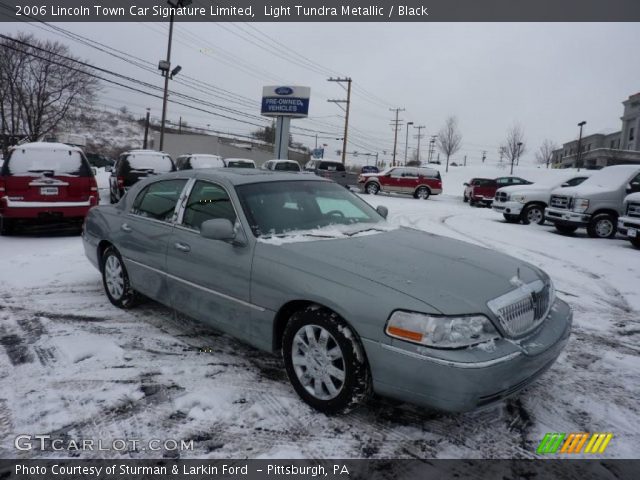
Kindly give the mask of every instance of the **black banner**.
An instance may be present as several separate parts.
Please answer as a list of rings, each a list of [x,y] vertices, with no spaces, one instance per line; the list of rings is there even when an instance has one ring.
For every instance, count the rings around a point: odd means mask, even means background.
[[[127,479],[134,480],[170,480],[187,479],[192,480],[231,479],[254,480],[293,478],[304,479],[323,478],[329,480],[423,480],[432,479],[443,480],[476,479],[507,480],[532,479],[549,480],[560,479],[593,480],[597,479],[636,480],[640,474],[640,461],[636,460],[270,460],[116,460],[0,460],[0,479],[51,480],[55,479],[74,480],[86,479],[105,480]]]
[[[15,21],[103,22],[154,21],[168,21],[172,15],[176,21],[219,22],[239,21],[248,22],[440,22],[467,21],[498,22],[635,22],[640,21],[640,0],[410,0],[402,2],[375,0],[315,0],[311,1],[281,0],[270,1],[264,0],[139,0],[135,1],[123,0],[0,0],[0,22]]]

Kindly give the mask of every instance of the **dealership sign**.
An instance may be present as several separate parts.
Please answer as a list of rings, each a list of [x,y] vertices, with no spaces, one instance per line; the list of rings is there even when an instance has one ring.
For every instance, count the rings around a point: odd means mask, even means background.
[[[302,118],[307,117],[309,107],[310,91],[310,87],[292,86],[265,86],[263,89],[261,115],[275,117],[281,116],[297,118]]]

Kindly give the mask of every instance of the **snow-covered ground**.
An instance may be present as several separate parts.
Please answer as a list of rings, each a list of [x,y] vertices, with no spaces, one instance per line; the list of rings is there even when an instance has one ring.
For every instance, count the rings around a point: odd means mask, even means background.
[[[181,457],[378,458],[536,458],[535,449],[546,432],[614,432],[605,457],[639,458],[640,415],[640,252],[623,239],[596,240],[579,233],[571,238],[556,234],[551,226],[505,224],[501,216],[488,209],[471,207],[461,201],[462,183],[472,177],[506,175],[508,170],[487,166],[451,168],[444,176],[445,194],[423,201],[401,196],[362,196],[374,206],[382,204],[390,209],[389,221],[493,248],[541,266],[553,277],[560,297],[570,303],[575,312],[574,331],[567,348],[550,371],[516,397],[478,412],[455,415],[443,414],[378,399],[346,416],[329,417],[314,411],[300,401],[287,381],[281,360],[209,330],[150,301],[129,312],[112,307],[104,295],[99,274],[85,258],[78,236],[25,235],[0,238],[0,457],[65,456],[69,453],[17,453],[12,445],[17,434],[49,434],[68,439],[194,440],[194,451],[181,451]],[[534,180],[573,173],[520,166],[513,174]],[[123,454],[111,451],[84,452],[84,457],[154,457],[162,453],[141,450]],[[101,188],[107,176],[100,174]]]

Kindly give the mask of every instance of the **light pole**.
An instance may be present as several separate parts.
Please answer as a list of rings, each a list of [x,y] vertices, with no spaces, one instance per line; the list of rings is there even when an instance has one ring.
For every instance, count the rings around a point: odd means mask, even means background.
[[[192,0],[175,0],[175,3],[170,0],[168,0],[168,4],[172,7],[170,17],[169,34],[166,59],[159,62],[158,68],[165,77],[163,98],[163,102],[160,132],[159,149],[161,152],[163,149],[165,124],[166,120],[168,93],[168,85],[169,79],[176,75],[180,72],[181,68],[179,65],[170,71],[171,67],[170,59],[171,57],[171,52],[174,17],[174,12],[173,8],[185,7],[192,3]]]
[[[404,161],[404,162],[405,167],[407,163],[408,147],[408,140],[409,126],[414,124],[414,122],[407,122],[406,127],[407,127],[406,132],[405,150]]]
[[[577,170],[579,173],[581,166],[581,143],[583,126],[588,122],[584,121],[581,121],[581,122],[577,124],[580,128],[579,133],[579,137],[577,145],[577,151],[576,164]]]
[[[417,145],[417,157],[416,159],[418,163],[419,167],[421,162],[420,159],[420,144],[422,136],[421,134],[421,130],[427,127],[423,126],[415,126],[414,128],[418,129],[417,140],[418,140]]]

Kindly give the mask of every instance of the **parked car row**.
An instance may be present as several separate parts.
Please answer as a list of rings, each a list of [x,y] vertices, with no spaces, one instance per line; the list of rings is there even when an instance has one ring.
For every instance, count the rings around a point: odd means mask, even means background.
[[[556,183],[528,183],[515,186],[499,188],[491,201],[493,210],[503,215],[506,221],[511,223],[536,224],[552,223],[560,233],[569,234],[581,228],[586,229],[588,235],[593,238],[612,238],[618,233],[627,237],[635,247],[640,247],[640,165],[615,165],[593,172],[584,173]],[[465,190],[465,201],[472,199],[473,191]],[[473,179],[468,185],[473,188],[476,182],[483,179]]]
[[[472,178],[468,183],[464,183],[465,189],[463,195],[463,202],[468,202],[472,206],[479,204],[486,206],[491,206],[495,196],[496,191],[500,188],[508,186],[519,185],[527,185],[533,183],[521,178],[510,176],[494,178]]]

